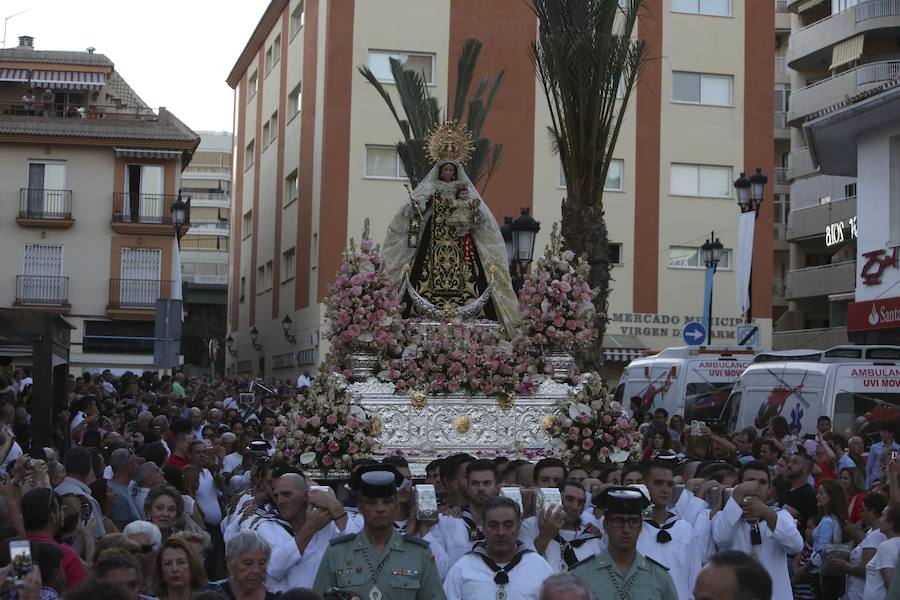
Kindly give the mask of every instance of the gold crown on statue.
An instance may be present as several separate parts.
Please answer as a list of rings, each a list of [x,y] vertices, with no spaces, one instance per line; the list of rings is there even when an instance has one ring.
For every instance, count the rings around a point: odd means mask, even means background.
[[[429,159],[436,163],[442,160],[455,160],[461,164],[467,162],[475,148],[469,130],[463,125],[454,120],[445,122],[431,130],[426,137],[426,149]]]

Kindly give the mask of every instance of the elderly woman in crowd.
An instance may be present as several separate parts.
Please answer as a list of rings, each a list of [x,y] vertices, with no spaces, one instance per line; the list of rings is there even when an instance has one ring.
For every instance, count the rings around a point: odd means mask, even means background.
[[[144,510],[148,520],[159,528],[164,540],[182,528],[184,520],[184,502],[182,496],[177,489],[168,485],[160,485],[150,490],[144,503]]]
[[[165,540],[162,544],[154,569],[157,595],[160,600],[190,600],[193,594],[200,592],[207,582],[203,564],[192,545],[177,536]]]
[[[123,535],[140,547],[140,556],[139,560],[142,574],[142,579],[140,588],[142,593],[152,596],[153,585],[152,572],[162,540],[161,532],[156,525],[148,521],[134,521],[126,526],[123,530]]]
[[[223,581],[211,583],[206,589],[217,591],[225,597],[237,600],[275,600],[276,594],[267,590],[265,586],[268,562],[271,554],[271,546],[256,530],[245,529],[230,538],[226,544],[226,560],[229,576]]]

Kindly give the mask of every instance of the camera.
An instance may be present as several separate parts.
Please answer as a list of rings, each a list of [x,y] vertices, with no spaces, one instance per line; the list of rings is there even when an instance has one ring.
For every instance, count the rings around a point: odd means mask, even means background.
[[[83,502],[81,506],[80,513],[81,520],[86,523],[90,520],[92,513],[92,508],[89,502]]]

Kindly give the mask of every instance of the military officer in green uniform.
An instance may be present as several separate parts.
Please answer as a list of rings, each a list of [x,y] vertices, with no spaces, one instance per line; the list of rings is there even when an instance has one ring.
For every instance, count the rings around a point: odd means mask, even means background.
[[[638,537],[643,524],[642,513],[650,501],[639,491],[633,488],[614,487],[605,489],[596,501],[604,511],[603,527],[606,533],[608,546],[605,551],[578,563],[570,571],[583,578],[589,585],[592,591],[592,600],[626,600],[651,598],[663,600],[678,600],[677,592],[673,581],[666,568],[655,561],[638,553],[636,549]]]
[[[364,520],[364,529],[358,533],[333,538],[322,559],[314,585],[314,590],[321,594],[334,589],[353,594],[362,600],[444,600],[445,596],[433,555],[426,541],[400,533],[395,528],[394,519],[398,502],[397,487],[402,478],[392,465],[367,465],[356,470],[350,484],[359,493],[358,509]]]

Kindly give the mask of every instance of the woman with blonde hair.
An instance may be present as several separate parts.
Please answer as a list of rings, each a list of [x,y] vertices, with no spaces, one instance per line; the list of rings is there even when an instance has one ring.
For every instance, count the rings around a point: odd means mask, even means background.
[[[178,536],[167,538],[163,543],[155,564],[155,576],[157,597],[161,600],[189,600],[193,594],[200,592],[208,582],[206,577],[202,562],[198,556],[193,546]]]

